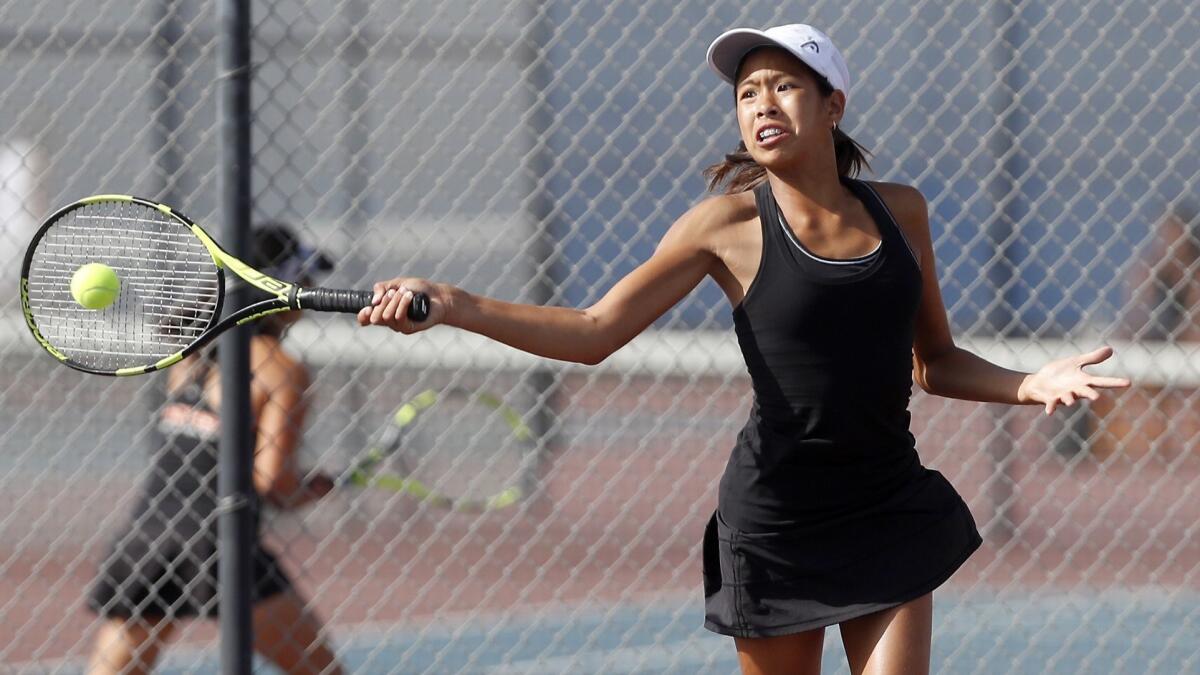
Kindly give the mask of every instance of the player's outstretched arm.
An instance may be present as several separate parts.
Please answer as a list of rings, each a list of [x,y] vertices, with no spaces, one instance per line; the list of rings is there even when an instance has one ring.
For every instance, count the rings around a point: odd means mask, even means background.
[[[382,325],[403,333],[413,333],[441,323],[480,334],[526,352],[545,357],[589,364],[599,363],[654,322],[695,287],[721,262],[711,248],[712,232],[728,219],[728,207],[720,196],[703,201],[674,223],[651,258],[620,280],[595,305],[582,309],[510,303],[474,294],[450,285],[402,276],[375,284],[373,305],[358,314],[360,325]],[[408,319],[406,314],[414,293],[426,293],[430,299],[429,319],[418,323]]]
[[[1034,373],[1024,373],[1004,368],[955,345],[939,287],[926,203],[919,191],[907,186],[880,183],[879,190],[898,220],[920,263],[923,281],[921,302],[918,310],[914,342],[914,379],[927,392],[939,396],[976,401],[1044,406],[1048,415],[1060,405],[1070,406],[1080,399],[1096,400],[1103,389],[1128,387],[1130,383],[1126,378],[1097,376],[1085,371],[1084,367],[1100,363],[1113,356],[1112,348],[1102,347],[1090,352],[1050,362]]]
[[[307,479],[295,464],[307,410],[305,397],[309,384],[309,376],[304,366],[283,351],[274,338],[256,337],[251,344],[251,358],[254,375],[252,390],[256,420],[256,436],[253,480],[256,491],[271,505],[284,509],[297,508],[323,496],[333,488],[332,480],[320,473]]]

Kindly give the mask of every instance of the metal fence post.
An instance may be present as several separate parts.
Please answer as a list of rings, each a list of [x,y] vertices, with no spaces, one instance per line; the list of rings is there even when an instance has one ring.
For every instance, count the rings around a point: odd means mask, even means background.
[[[219,476],[219,525],[220,631],[222,672],[228,675],[251,673],[253,630],[251,619],[252,561],[256,502],[252,480],[253,456],[249,386],[249,328],[244,327],[225,333],[219,340],[222,401]],[[221,241],[236,256],[242,256],[248,251],[251,204],[251,63],[251,24],[249,0],[222,0],[217,6],[219,41],[219,123],[221,143]],[[246,285],[238,284],[231,290],[228,307],[243,305]]]

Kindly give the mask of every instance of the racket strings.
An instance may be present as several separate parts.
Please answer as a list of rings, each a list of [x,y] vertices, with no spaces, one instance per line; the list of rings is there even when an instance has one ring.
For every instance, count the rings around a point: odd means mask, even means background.
[[[403,433],[402,446],[411,475],[432,491],[456,501],[482,502],[515,487],[522,488],[534,449],[526,436],[518,433],[501,411],[480,402],[469,394],[445,396],[427,410],[422,411]]]
[[[215,320],[219,305],[219,270],[205,245],[184,223],[150,205],[116,200],[95,202],[68,211],[46,229],[33,252],[27,276],[30,312],[39,331],[52,346],[82,365],[106,371],[152,364],[185,348]],[[120,280],[120,290],[114,303],[100,310],[82,308],[70,294],[71,277],[82,265],[99,262],[111,267]]]

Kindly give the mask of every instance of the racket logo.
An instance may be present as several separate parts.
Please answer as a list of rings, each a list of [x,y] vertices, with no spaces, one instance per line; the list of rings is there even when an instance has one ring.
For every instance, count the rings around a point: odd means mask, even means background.
[[[262,279],[263,284],[271,288],[277,292],[282,291],[288,288],[288,284],[269,278]]]
[[[265,275],[259,274],[254,281],[261,288],[270,292],[279,293],[287,290],[291,285],[286,283]]]

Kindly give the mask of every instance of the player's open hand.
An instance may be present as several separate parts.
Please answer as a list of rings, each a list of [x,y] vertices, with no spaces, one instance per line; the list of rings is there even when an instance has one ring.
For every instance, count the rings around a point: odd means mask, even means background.
[[[1097,389],[1116,389],[1131,386],[1128,378],[1097,376],[1084,371],[1084,367],[1100,363],[1113,356],[1113,348],[1106,346],[1090,352],[1053,361],[1026,377],[1020,388],[1018,395],[1021,402],[1033,402],[1043,404],[1047,415],[1052,414],[1059,405],[1071,406],[1079,399],[1097,400],[1100,395]]]
[[[374,284],[372,305],[361,310],[358,314],[358,321],[361,326],[376,325],[385,326],[395,331],[407,334],[417,333],[441,322],[445,315],[447,291],[443,287],[421,279],[400,277]],[[429,297],[429,316],[420,322],[409,319],[408,312],[416,293],[423,293]]]
[[[306,501],[310,501],[322,498],[331,492],[335,486],[335,482],[333,478],[323,473],[316,473],[307,477],[304,482],[304,486]]]
[[[268,493],[264,494],[264,498],[274,507],[280,510],[287,511],[303,508],[324,497],[334,490],[336,484],[333,478],[323,473],[313,473],[306,476],[297,475],[294,482],[285,492],[275,489]]]

